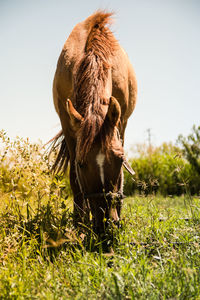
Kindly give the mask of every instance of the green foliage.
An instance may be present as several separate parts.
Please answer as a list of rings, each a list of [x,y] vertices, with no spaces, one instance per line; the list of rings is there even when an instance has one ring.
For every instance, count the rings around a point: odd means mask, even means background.
[[[19,221],[20,230],[28,232],[29,230],[41,240],[40,232],[44,232],[48,239],[50,232],[53,237],[59,235],[59,230],[53,221],[57,218],[61,224],[65,222],[66,214],[73,203],[68,198],[71,194],[68,175],[64,176],[60,174],[53,176],[50,170],[50,166],[47,155],[41,144],[31,144],[28,139],[25,140],[18,137],[12,142],[4,131],[0,131],[0,138],[2,142],[2,146],[0,150],[1,157],[0,162],[0,209],[2,216],[0,227],[5,228],[4,222],[9,224],[10,228],[14,228]],[[52,216],[52,210],[58,214]],[[6,232],[10,230],[7,228]]]
[[[52,176],[47,154],[41,144],[31,144],[28,139],[25,140],[18,137],[12,142],[3,130],[0,133],[0,139],[2,143],[0,151],[0,193],[4,194],[8,194],[12,197],[13,193],[17,198],[21,197],[25,202],[27,198],[31,199],[36,197],[49,199],[48,198],[50,194],[52,198],[52,188],[57,198],[58,194],[60,198],[71,195],[71,193],[68,176],[64,176],[60,174],[56,176]]]
[[[10,226],[10,221],[6,216],[1,214],[0,223],[0,292],[2,299],[13,299],[17,298],[24,299],[115,299],[167,299],[171,298],[196,299],[200,296],[199,289],[200,274],[199,269],[199,253],[200,249],[198,231],[200,218],[198,214],[191,215],[191,211],[188,204],[184,204],[183,198],[176,199],[150,198],[125,199],[122,220],[122,228],[116,231],[117,238],[114,247],[114,254],[110,256],[99,251],[93,252],[88,251],[84,248],[81,236],[74,231],[67,217],[65,223],[61,223],[60,218],[64,208],[60,206],[58,211],[54,205],[48,204],[43,206],[45,213],[40,217],[43,223],[49,216],[46,231],[39,232],[42,239],[38,239],[38,234],[34,227],[28,227],[17,218],[17,210],[12,217],[15,221],[15,226]],[[200,210],[198,199],[193,199],[191,205]],[[38,220],[35,224],[42,229],[41,225]],[[56,230],[61,235],[55,235]],[[52,233],[48,228],[49,226],[53,231]]]
[[[184,154],[187,159],[194,168],[199,175],[200,177],[200,126],[196,127],[195,124],[192,129],[192,133],[186,138],[181,135],[179,136],[178,140],[181,145],[182,145],[184,150]]]
[[[135,182],[128,173],[125,173],[125,185],[124,189],[126,195],[131,195],[135,192],[144,193],[144,194],[159,193],[165,196],[168,195],[180,195],[185,193],[198,194],[200,190],[200,178],[193,165],[190,164],[184,157],[180,148],[176,147],[171,144],[165,144],[165,142],[162,146],[155,148],[144,147],[137,150],[139,155],[131,160],[131,164],[136,174],[134,178]]]
[[[121,227],[115,229],[115,238],[113,244],[114,254],[102,253],[101,244],[95,240],[95,236],[78,232],[73,227],[71,211],[72,202],[68,179],[62,175],[52,176],[49,170],[49,163],[41,145],[31,144],[27,140],[17,139],[11,142],[3,131],[0,137],[4,145],[1,150],[0,176],[0,299],[171,299],[198,299],[200,295],[199,287],[200,277],[199,265],[200,261],[199,227],[200,223],[200,206],[198,198],[184,197],[175,198],[147,197],[138,197],[126,199],[123,206]],[[93,240],[96,244],[96,251],[88,251],[90,244],[92,249]]]

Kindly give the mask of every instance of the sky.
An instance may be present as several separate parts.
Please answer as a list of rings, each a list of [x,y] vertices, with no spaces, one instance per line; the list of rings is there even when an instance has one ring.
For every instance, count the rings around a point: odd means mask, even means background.
[[[34,142],[40,139],[45,143],[60,130],[60,122],[54,108],[52,94],[52,84],[58,58],[65,41],[75,25],[86,18],[99,8],[115,12],[114,22],[112,29],[121,46],[125,49],[135,70],[138,84],[138,100],[135,110],[129,120],[125,137],[125,146],[127,150],[136,144],[148,142],[148,129],[150,129],[151,143],[156,146],[164,142],[175,142],[179,134],[188,135],[191,131],[193,124],[200,125],[200,0],[194,0],[72,0],[0,0],[0,130],[4,129],[11,138],[18,136],[28,138]]]

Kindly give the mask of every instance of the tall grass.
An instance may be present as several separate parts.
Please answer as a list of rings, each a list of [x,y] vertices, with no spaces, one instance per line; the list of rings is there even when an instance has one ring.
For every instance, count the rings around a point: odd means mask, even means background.
[[[152,193],[149,197],[141,196],[125,199],[123,208],[121,226],[115,230],[115,238],[113,244],[114,254],[103,253],[101,245],[94,235],[78,232],[73,226],[71,211],[72,207],[71,195],[68,179],[58,176],[54,178],[49,171],[49,163],[43,152],[41,156],[41,145],[31,144],[27,140],[17,139],[11,142],[3,131],[1,136],[4,146],[1,151],[0,176],[0,299],[166,299],[200,299],[200,293],[200,254],[200,218],[199,214],[200,208],[199,198],[190,198],[190,201],[184,201],[184,197],[155,197]]]

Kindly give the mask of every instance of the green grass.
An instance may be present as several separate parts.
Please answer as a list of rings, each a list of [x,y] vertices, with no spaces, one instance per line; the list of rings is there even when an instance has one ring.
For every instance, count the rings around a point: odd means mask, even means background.
[[[199,235],[200,231],[199,204],[199,199],[192,199],[189,205],[184,203],[184,198],[162,198],[156,197],[146,198],[134,197],[125,200],[122,221],[122,228],[116,230],[116,239],[114,245],[114,255],[103,254],[100,247],[93,252],[86,249],[80,236],[74,231],[70,213],[63,203],[57,203],[57,209],[49,204],[43,207],[43,213],[37,218],[34,212],[28,221],[26,215],[23,220],[19,211],[20,203],[17,209],[12,206],[13,212],[6,210],[1,215],[0,228],[0,294],[2,299],[114,299],[200,299],[200,254]]]
[[[49,164],[38,145],[30,145],[28,141],[18,139],[12,142],[1,132],[4,145],[0,162],[0,299],[166,299],[200,299],[200,198],[192,198],[188,195],[177,198],[156,196],[125,198],[120,229],[114,228],[113,254],[103,253],[101,245],[94,235],[85,230],[84,235],[74,229],[72,219],[72,200],[68,179],[59,176],[53,177],[49,171]]]

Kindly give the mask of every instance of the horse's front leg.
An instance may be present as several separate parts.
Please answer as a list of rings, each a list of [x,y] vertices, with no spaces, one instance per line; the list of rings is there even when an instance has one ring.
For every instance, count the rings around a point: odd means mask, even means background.
[[[89,209],[87,201],[84,198],[81,190],[79,184],[80,184],[78,180],[75,168],[75,164],[74,161],[69,164],[71,164],[70,169],[70,182],[72,190],[74,197],[74,202],[73,200],[74,207],[73,211],[74,217],[74,223],[75,227],[77,227],[81,225],[79,224],[84,224],[87,226],[89,223]]]

